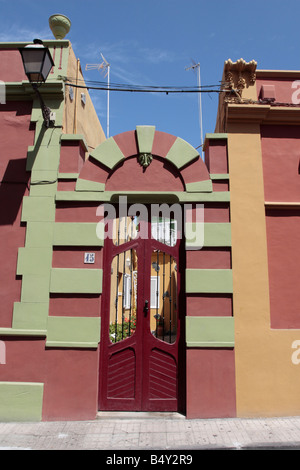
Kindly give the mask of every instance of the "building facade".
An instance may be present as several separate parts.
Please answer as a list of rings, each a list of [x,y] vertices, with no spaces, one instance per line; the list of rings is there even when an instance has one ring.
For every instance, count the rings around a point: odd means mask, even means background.
[[[82,77],[79,63],[67,40],[45,42],[56,64],[41,90],[47,104],[55,114],[55,125],[47,129],[43,125],[41,111],[23,71],[18,44],[0,44],[1,77],[6,87],[6,103],[0,105],[1,135],[1,187],[0,236],[1,240],[0,377],[0,420],[32,420],[95,419],[100,410],[177,411],[189,418],[290,415],[299,413],[298,387],[299,291],[299,156],[297,148],[300,109],[295,102],[297,72],[256,71],[256,62],[228,61],[223,66],[227,92],[221,94],[215,132],[205,137],[205,162],[190,144],[153,126],[142,126],[106,139],[87,92],[65,85],[65,77]]]

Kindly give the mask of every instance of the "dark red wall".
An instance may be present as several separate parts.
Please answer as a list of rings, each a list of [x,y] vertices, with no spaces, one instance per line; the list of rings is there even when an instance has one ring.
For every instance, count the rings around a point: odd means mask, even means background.
[[[16,278],[18,248],[24,246],[25,236],[25,227],[21,225],[21,209],[23,196],[29,193],[27,187],[30,175],[26,170],[27,147],[33,144],[34,132],[30,130],[30,123],[32,102],[11,102],[0,106],[0,131],[1,139],[0,162],[0,255],[1,262],[0,267],[0,327],[11,327],[13,307],[14,302],[20,301],[21,279]]]
[[[0,79],[5,82],[20,82],[27,79],[26,74],[25,76],[23,64],[20,52],[17,50],[13,50],[9,49],[5,50],[1,49],[0,52],[1,75]]]
[[[300,328],[300,292],[299,288],[300,268],[300,206],[300,197],[300,126],[266,125],[261,127],[262,156],[265,196],[265,201],[270,202],[278,202],[278,206],[267,205],[266,216],[266,222],[268,253],[271,328]],[[292,203],[296,203],[293,207]]]
[[[266,219],[268,250],[269,277],[270,291],[271,328],[300,328],[300,290],[299,286],[300,272],[300,210],[287,210],[273,209],[266,211]]]
[[[199,349],[189,348],[187,351],[187,387],[189,391],[187,398],[188,419],[197,418],[215,418],[236,417],[235,381],[235,370],[234,349]]]
[[[265,201],[288,202],[293,202],[300,201],[300,176],[299,178],[300,164],[300,126],[264,125],[261,128],[261,139],[265,197]]]

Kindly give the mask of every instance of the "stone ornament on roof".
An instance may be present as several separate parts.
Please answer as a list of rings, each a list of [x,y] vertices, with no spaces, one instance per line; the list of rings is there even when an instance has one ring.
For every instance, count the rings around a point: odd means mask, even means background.
[[[256,74],[257,62],[254,60],[247,62],[242,58],[234,62],[230,59],[225,61],[224,68],[225,82],[226,88],[233,91],[235,93],[230,96],[226,96],[226,101],[237,101],[242,95],[243,89],[247,86],[254,85],[256,80]]]
[[[71,23],[70,19],[67,16],[59,14],[55,14],[49,17],[49,25],[52,32],[56,40],[60,40],[64,38],[68,33],[70,31]]]

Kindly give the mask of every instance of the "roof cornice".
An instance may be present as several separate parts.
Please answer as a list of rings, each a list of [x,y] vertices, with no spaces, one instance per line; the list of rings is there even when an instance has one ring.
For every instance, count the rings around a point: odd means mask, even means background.
[[[17,49],[20,47],[24,47],[27,45],[33,44],[33,42],[31,41],[23,41],[21,42],[0,42],[0,50],[3,49]],[[67,47],[71,45],[70,41],[66,40],[43,40],[43,44],[46,46],[51,47]]]
[[[242,122],[247,123],[251,122],[259,124],[269,123],[278,124],[295,124],[300,125],[300,106],[276,106],[260,104],[234,104],[228,103],[227,114],[227,122]]]

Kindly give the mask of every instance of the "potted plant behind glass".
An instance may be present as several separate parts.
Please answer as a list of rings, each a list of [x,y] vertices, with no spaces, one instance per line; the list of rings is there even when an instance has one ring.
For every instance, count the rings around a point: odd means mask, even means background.
[[[156,320],[156,336],[163,336],[164,332],[164,321],[163,317],[159,314],[154,315],[154,317]]]

